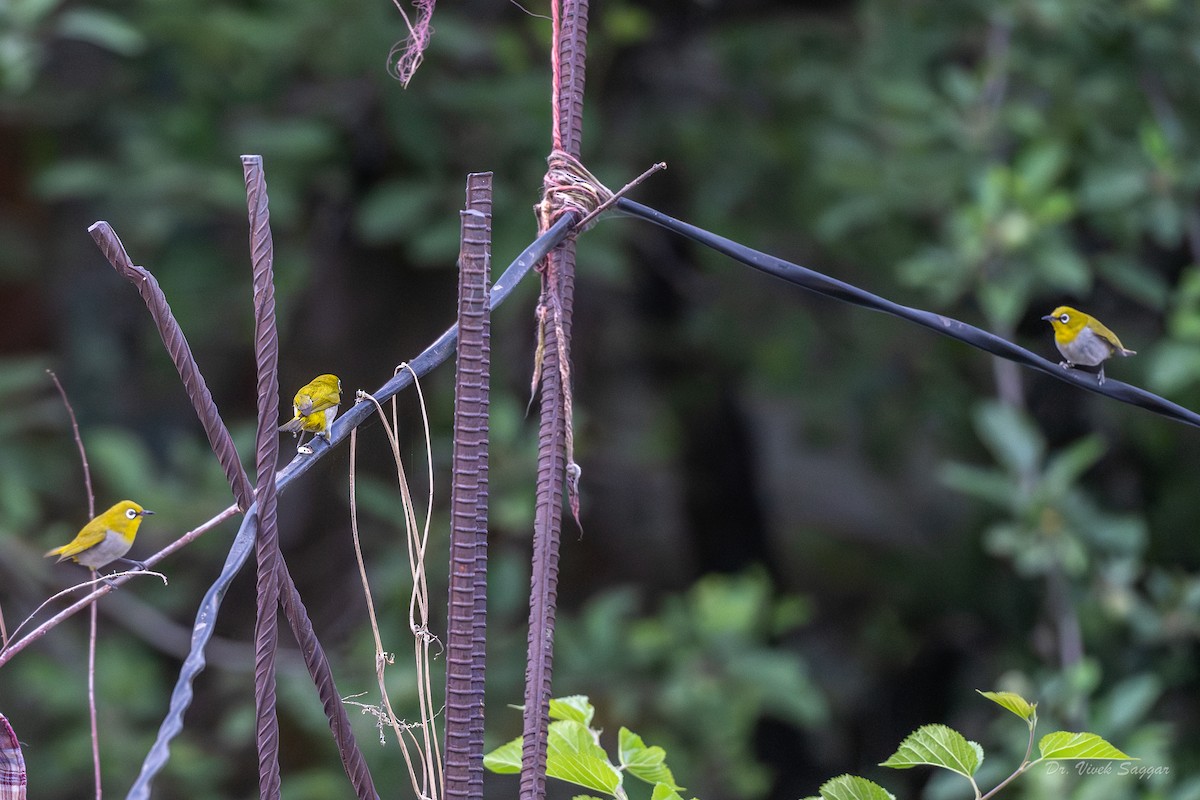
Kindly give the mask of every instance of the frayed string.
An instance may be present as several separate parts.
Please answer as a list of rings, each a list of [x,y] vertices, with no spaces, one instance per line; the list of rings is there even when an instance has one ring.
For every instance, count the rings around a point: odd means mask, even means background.
[[[539,221],[539,231],[545,231],[564,214],[570,211],[576,212],[581,220],[590,217],[601,205],[613,198],[613,192],[605,186],[575,157],[564,151],[556,149],[547,157],[548,169],[544,178],[543,200],[535,206]],[[580,227],[577,232],[586,228]]]
[[[401,14],[409,31],[409,35],[391,48],[388,55],[388,69],[390,74],[406,88],[423,60],[424,53],[427,48],[432,34],[431,17],[437,0],[414,0],[413,4],[416,10],[416,24],[411,23],[399,0],[392,1]]]

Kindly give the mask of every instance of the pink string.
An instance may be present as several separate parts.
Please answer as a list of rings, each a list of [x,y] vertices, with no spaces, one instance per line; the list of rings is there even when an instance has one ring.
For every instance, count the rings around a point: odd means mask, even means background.
[[[431,18],[437,0],[413,0],[417,13],[416,25],[411,24],[399,0],[393,0],[394,4],[401,13],[409,30],[409,36],[394,45],[388,53],[389,71],[406,88],[423,60],[423,56],[432,35]]]

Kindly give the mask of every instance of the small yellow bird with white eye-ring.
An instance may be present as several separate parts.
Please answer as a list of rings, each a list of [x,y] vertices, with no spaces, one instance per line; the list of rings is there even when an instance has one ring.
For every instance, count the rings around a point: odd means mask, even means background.
[[[338,377],[332,374],[324,374],[318,376],[299,390],[294,397],[293,406],[294,418],[280,426],[279,430],[292,433],[301,437],[296,452],[307,454],[312,452],[311,448],[303,444],[303,432],[312,433],[330,442],[330,430],[340,404],[341,383]]]
[[[1098,383],[1103,386],[1105,379],[1103,363],[1115,355],[1125,357],[1135,355],[1136,351],[1125,348],[1114,333],[1092,316],[1068,306],[1059,306],[1049,315],[1041,318],[1051,323],[1054,329],[1056,346],[1066,361],[1060,363],[1065,368],[1073,368],[1078,365],[1089,366],[1099,366]]]
[[[87,523],[70,543],[48,551],[45,556],[58,556],[58,562],[69,559],[91,569],[96,570],[118,560],[145,569],[145,565],[124,557],[131,548],[144,517],[155,513],[132,501],[126,500],[113,506]]]

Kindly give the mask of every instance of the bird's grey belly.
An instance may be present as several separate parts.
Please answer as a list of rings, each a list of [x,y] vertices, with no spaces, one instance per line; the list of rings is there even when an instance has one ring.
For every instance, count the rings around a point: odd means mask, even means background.
[[[116,532],[109,530],[104,540],[83,552],[79,553],[76,558],[78,563],[93,569],[97,569],[125,555],[132,546],[132,542]]]

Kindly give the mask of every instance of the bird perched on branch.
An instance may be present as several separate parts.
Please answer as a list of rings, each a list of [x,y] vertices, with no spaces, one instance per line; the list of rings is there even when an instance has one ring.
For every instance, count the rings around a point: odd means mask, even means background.
[[[1103,386],[1105,380],[1103,362],[1115,355],[1125,357],[1135,355],[1136,351],[1125,348],[1115,334],[1098,320],[1091,316],[1068,306],[1061,306],[1041,319],[1049,321],[1054,328],[1056,345],[1065,360],[1060,364],[1065,368],[1073,368],[1079,365],[1088,366],[1099,366],[1098,383]]]
[[[312,453],[311,448],[304,445],[302,434],[306,432],[320,436],[330,443],[330,430],[337,413],[340,402],[341,383],[337,376],[330,374],[324,374],[318,376],[299,390],[293,400],[294,417],[278,429],[302,437],[296,451],[303,453]]]
[[[118,560],[144,568],[143,564],[124,557],[133,545],[135,537],[144,517],[155,513],[132,501],[126,500],[116,504],[86,524],[70,543],[48,551],[45,556],[58,556],[58,562],[69,559],[91,569],[96,570]]]

